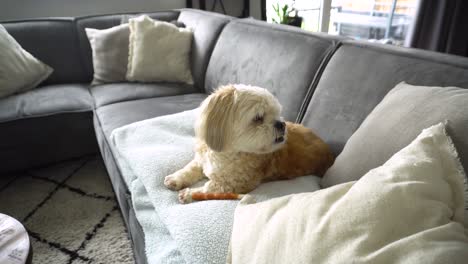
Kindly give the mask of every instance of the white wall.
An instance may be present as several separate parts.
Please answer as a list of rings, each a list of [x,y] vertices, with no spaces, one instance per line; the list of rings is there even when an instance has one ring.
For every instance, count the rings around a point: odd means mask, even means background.
[[[185,0],[0,0],[0,20],[57,16],[77,16],[99,14],[125,12],[152,11],[166,9],[180,8],[185,7]]]
[[[79,16],[99,14],[127,12],[139,12],[154,11],[168,9],[184,8],[186,4],[186,0],[0,0],[0,20],[31,18],[41,17],[74,16]],[[243,0],[223,0],[227,11],[229,15],[237,16],[240,15],[243,7]],[[251,0],[250,8],[252,17],[260,18],[260,0]],[[207,0],[207,8],[211,10],[213,0]],[[195,8],[199,1],[193,0]],[[218,3],[216,10],[219,11],[221,10]]]

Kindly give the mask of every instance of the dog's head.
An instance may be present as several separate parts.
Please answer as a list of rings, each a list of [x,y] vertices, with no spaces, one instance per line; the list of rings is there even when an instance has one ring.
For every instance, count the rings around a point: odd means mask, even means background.
[[[212,150],[220,152],[234,152],[265,153],[272,152],[280,148],[286,140],[286,124],[282,121],[281,114],[281,106],[276,98],[269,92],[265,89],[257,87],[242,85],[227,85],[219,88],[208,97],[201,105],[200,114],[196,126],[196,133],[198,138],[206,143]]]

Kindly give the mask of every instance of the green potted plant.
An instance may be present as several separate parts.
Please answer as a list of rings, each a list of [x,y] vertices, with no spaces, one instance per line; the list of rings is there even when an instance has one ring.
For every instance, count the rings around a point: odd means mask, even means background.
[[[295,8],[286,4],[281,7],[278,2],[277,4],[273,4],[273,8],[275,12],[277,17],[272,19],[274,23],[292,25],[292,26],[301,27],[303,18],[299,16]]]

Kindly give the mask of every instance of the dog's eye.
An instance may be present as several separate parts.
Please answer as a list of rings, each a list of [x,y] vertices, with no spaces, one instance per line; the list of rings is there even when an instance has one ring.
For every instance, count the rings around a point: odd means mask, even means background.
[[[256,123],[263,123],[264,119],[264,117],[259,115],[258,115],[252,120]]]

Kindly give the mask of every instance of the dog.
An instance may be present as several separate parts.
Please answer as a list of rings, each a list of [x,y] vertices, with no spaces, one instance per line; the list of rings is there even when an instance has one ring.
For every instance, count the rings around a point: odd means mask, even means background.
[[[283,121],[281,114],[281,106],[277,99],[266,89],[258,87],[238,84],[222,86],[216,90],[201,103],[199,116],[195,125],[196,143],[194,159],[183,168],[165,178],[164,182],[165,186],[172,190],[179,191],[179,202],[184,203],[191,202],[191,192],[217,193],[222,192],[247,193],[251,191],[264,181],[284,180],[311,174],[322,176],[333,163],[334,158],[327,144],[309,129],[301,125]],[[190,189],[189,187],[205,177],[209,179],[202,187]]]

